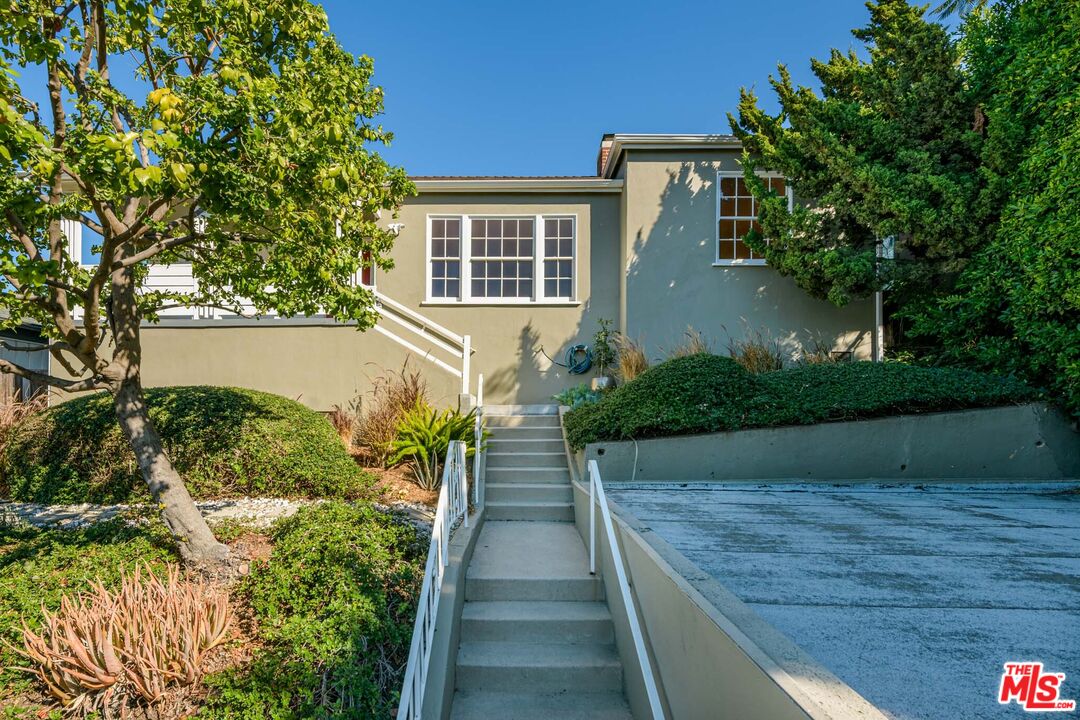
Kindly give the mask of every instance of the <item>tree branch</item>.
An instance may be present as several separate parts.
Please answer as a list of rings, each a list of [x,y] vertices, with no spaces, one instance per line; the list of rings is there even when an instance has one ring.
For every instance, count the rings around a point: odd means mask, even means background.
[[[89,390],[104,389],[108,388],[108,384],[102,376],[96,375],[80,380],[70,380],[35,371],[29,370],[6,360],[0,359],[0,373],[10,374],[61,389],[71,393]]]
[[[111,270],[115,270],[130,267],[137,264],[171,248],[188,244],[199,238],[194,234],[163,240],[155,243],[143,250],[113,263],[110,267]]]

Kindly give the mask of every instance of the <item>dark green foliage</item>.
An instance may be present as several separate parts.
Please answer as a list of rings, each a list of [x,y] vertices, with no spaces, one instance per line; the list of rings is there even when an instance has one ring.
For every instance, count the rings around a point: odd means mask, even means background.
[[[303,509],[278,525],[273,534],[274,548],[269,561],[257,565],[239,590],[252,607],[261,646],[249,668],[207,678],[213,692],[200,717],[241,719],[360,718],[387,717],[397,698],[403,668],[407,659],[426,543],[409,524],[368,507],[331,502]]]
[[[108,587],[118,583],[122,571],[131,571],[137,564],[145,563],[156,569],[177,559],[163,526],[133,527],[118,519],[77,530],[44,530],[8,527],[0,524],[0,639],[21,646],[21,623],[24,619],[34,630],[40,626],[42,605],[51,610],[57,610],[62,595],[91,589],[89,583],[96,578]],[[21,659],[0,641],[0,706],[8,706],[8,700],[27,688],[32,681],[29,675],[12,669]]]
[[[654,367],[634,381],[612,391],[596,404],[584,406],[569,413],[565,420],[568,439],[576,449],[594,441],[636,439],[760,427],[807,424],[911,413],[953,410],[1011,404],[1035,399],[1035,392],[1018,381],[961,369],[920,367],[893,363],[822,363],[755,375],[744,372],[728,358],[701,355],[672,360]]]
[[[621,439],[697,433],[741,427],[745,421],[744,415],[752,399],[762,391],[759,376],[752,375],[730,358],[701,353],[673,359],[648,369],[634,380],[607,393],[599,402],[582,406],[566,415],[566,430],[569,441],[575,448],[599,439]]]
[[[982,171],[988,180],[984,202],[1002,206],[1001,220],[992,237],[959,280],[956,292],[937,305],[929,304],[913,312],[913,333],[931,341],[937,349],[934,359],[1015,374],[1049,390],[1080,418],[1080,151],[1080,4],[1055,0],[1006,1],[970,15],[963,29],[972,86],[983,100],[986,129]]]
[[[731,126],[746,148],[747,181],[763,206],[760,215],[763,236],[753,231],[746,241],[780,273],[791,276],[811,294],[842,304],[890,284],[894,299],[948,285],[953,274],[986,239],[987,209],[978,202],[982,180],[978,172],[980,136],[974,129],[976,100],[966,86],[958,47],[945,28],[922,18],[925,8],[910,5],[904,0],[869,1],[870,24],[852,34],[865,44],[870,62],[861,61],[854,51],[833,50],[827,62],[812,59],[812,69],[821,83],[820,95],[809,88],[794,86],[785,66],[772,81],[782,111],[776,116],[763,112],[753,92],[742,91],[738,118],[730,117]],[[789,213],[786,199],[769,192],[753,174],[754,167],[774,170],[788,177],[800,202]],[[878,238],[896,237],[900,262],[881,268],[875,258]]]
[[[195,499],[246,496],[319,497],[359,497],[374,480],[355,465],[328,420],[294,400],[248,389],[194,386],[157,388],[146,391],[150,414],[163,439],[165,448]],[[134,456],[115,419],[111,395],[97,394],[66,402],[29,418],[17,427],[0,460],[0,497],[29,501],[57,503],[73,502],[110,503],[148,498],[148,491],[136,468]]]

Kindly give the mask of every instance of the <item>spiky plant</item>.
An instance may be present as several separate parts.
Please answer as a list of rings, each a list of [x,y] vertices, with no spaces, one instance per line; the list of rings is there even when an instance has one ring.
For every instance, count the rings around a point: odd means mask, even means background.
[[[391,445],[390,465],[394,465],[406,461],[411,463],[419,486],[426,490],[434,490],[439,487],[441,480],[439,471],[451,441],[464,441],[466,445],[466,456],[471,457],[476,451],[474,434],[475,418],[475,409],[465,414],[449,409],[440,413],[421,399],[402,418],[397,429],[397,435]]]
[[[23,648],[12,648],[29,661],[31,667],[21,668],[35,675],[67,712],[80,717],[97,712],[110,717],[118,710],[122,713],[133,703],[153,704],[161,700],[169,684],[192,684],[202,676],[202,663],[207,652],[223,642],[232,619],[226,594],[200,581],[181,580],[179,568],[173,565],[163,580],[147,568],[145,575],[137,567],[132,574],[123,576],[118,590],[109,591],[99,582],[93,582],[91,591],[75,597],[65,596],[56,614],[43,609],[43,621],[40,633],[23,624]]]

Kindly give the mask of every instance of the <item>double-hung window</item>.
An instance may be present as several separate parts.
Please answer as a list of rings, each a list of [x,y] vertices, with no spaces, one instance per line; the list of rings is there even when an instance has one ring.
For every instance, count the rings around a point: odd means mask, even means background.
[[[570,302],[575,301],[576,218],[571,215],[441,215],[428,217],[428,301],[435,302],[491,303]]]
[[[717,178],[717,243],[715,264],[727,266],[742,265],[765,265],[765,259],[756,253],[743,240],[751,229],[760,230],[757,220],[759,207],[744,179],[742,171],[720,171]],[[783,176],[762,173],[761,177],[768,189],[787,197],[789,210],[792,206],[793,196]]]

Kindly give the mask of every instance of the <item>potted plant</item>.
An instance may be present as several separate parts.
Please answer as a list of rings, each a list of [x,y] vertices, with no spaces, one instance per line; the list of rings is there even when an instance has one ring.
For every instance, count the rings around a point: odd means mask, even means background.
[[[601,318],[599,322],[599,330],[594,334],[592,352],[594,365],[598,368],[599,375],[592,379],[591,386],[592,390],[601,390],[612,386],[614,382],[613,378],[608,374],[608,369],[614,366],[617,361],[617,355],[612,344],[613,338],[613,333],[610,320]]]

